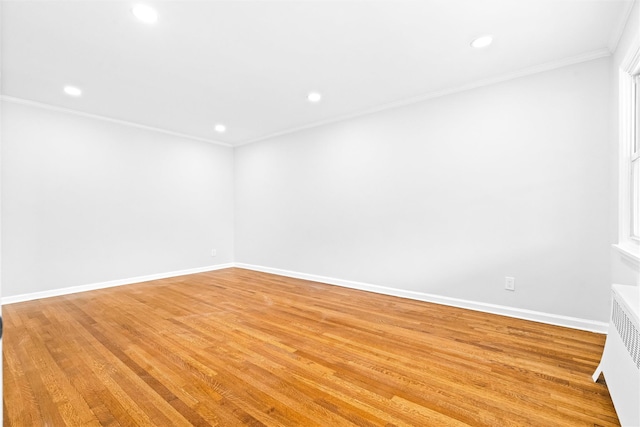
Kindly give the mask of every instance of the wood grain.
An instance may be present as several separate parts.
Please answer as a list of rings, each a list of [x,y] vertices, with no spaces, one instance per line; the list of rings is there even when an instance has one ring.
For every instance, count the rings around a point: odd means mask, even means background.
[[[619,424],[605,384],[590,381],[604,347],[603,335],[249,271],[234,268],[4,306],[4,426],[350,426],[615,426]]]

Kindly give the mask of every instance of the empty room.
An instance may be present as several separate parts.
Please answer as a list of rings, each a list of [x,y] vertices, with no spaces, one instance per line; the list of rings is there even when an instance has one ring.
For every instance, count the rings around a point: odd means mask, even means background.
[[[4,0],[0,2],[1,88],[1,189],[2,425],[15,427],[62,426],[640,426],[640,0],[352,0],[130,1]]]

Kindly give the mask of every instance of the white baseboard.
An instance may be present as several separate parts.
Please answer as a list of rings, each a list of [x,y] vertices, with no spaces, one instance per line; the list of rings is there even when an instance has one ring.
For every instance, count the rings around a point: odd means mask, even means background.
[[[606,333],[608,329],[608,323],[597,321],[566,316],[523,309],[461,299],[407,290],[392,288],[376,285],[309,274],[273,268],[241,263],[235,263],[235,267],[295,278],[330,284],[344,287],[411,299],[478,311],[559,326],[599,333]]]
[[[2,297],[2,305],[10,304],[38,299],[94,290],[155,280],[172,277],[218,270],[233,267],[233,263],[223,264],[201,267],[176,271],[116,280],[63,288],[5,297]]]
[[[242,263],[228,263],[203,267],[104,282],[5,297],[1,298],[3,305],[100,289],[149,281],[234,267],[263,272],[288,277],[312,281],[399,297],[451,306],[554,325],[600,333],[607,333],[609,323],[511,307],[467,300],[419,292],[388,287],[303,273],[274,268]]]

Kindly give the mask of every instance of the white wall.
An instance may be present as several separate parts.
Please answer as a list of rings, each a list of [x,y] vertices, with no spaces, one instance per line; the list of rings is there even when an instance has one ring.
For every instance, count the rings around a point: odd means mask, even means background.
[[[2,102],[2,284],[4,297],[200,267],[233,261],[233,149],[123,125],[10,102]],[[217,258],[210,255],[212,248],[217,249]]]
[[[2,140],[3,297],[231,262],[232,261],[581,318],[607,321],[610,279],[621,283],[636,280],[638,272],[610,251],[616,214],[611,195],[615,193],[615,142],[611,141],[613,71],[611,58],[605,58],[237,148],[235,155],[236,250],[234,259],[234,152],[230,149],[155,132],[3,101]],[[505,275],[516,276],[516,293],[502,290]],[[211,248],[219,250],[216,258],[209,257]]]
[[[621,64],[634,41],[637,45],[640,34],[640,2],[636,1],[616,50],[611,62],[611,83],[612,93],[611,110],[613,114],[613,120],[611,144],[613,148],[611,157],[612,169],[612,180],[614,184],[614,188],[611,194],[611,203],[614,214],[612,218],[611,239],[613,243],[618,243],[618,214],[619,196],[618,191],[619,169],[619,150],[618,105],[619,71]],[[636,286],[640,284],[640,266],[635,262],[624,256],[613,248],[611,252],[612,276],[611,282]]]
[[[610,58],[604,58],[425,102],[241,147],[236,150],[236,262],[287,270],[605,322],[609,311],[611,222],[610,195],[612,190],[610,89]],[[504,291],[504,276],[516,277],[516,292]]]

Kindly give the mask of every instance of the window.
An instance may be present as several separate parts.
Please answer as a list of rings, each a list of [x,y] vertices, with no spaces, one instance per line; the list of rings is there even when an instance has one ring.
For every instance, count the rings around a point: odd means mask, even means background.
[[[630,237],[636,240],[640,240],[640,75],[636,74],[633,78],[632,84],[633,86],[633,118],[632,123],[633,135],[630,152],[631,190],[630,199],[631,211],[630,215],[631,229]]]
[[[621,252],[640,263],[640,44],[636,44],[621,64],[620,73],[620,102],[619,106],[620,120],[619,136],[620,140],[620,182],[619,205],[619,241],[617,247]]]

